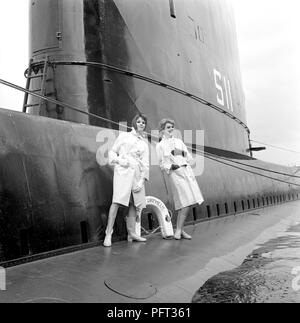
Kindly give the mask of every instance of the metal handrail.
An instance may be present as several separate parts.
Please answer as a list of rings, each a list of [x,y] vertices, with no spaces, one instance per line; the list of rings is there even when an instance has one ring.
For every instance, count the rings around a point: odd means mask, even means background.
[[[104,68],[109,70],[139,79],[165,88],[178,93],[212,108],[223,114],[224,114],[239,124],[246,130],[249,135],[250,131],[246,124],[238,118],[229,112],[221,108],[205,99],[184,90],[166,83],[159,80],[155,79],[127,70],[123,69],[110,65],[102,63],[97,62],[81,61],[57,61],[53,60],[48,62],[51,65],[71,65],[88,66],[92,66],[104,69]],[[32,64],[42,64],[38,62]]]

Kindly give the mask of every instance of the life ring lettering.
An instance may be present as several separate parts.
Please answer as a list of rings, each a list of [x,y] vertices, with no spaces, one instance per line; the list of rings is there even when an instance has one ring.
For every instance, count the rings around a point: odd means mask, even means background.
[[[174,235],[173,226],[171,221],[171,217],[169,213],[169,211],[163,202],[159,199],[155,197],[151,196],[147,196],[146,199],[146,207],[152,209],[158,220],[161,231],[163,238],[166,238]],[[140,223],[136,223],[136,234],[140,235],[141,233],[141,227]]]

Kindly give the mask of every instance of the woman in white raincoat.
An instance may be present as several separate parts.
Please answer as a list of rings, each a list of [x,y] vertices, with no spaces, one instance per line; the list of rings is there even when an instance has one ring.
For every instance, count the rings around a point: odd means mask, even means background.
[[[165,171],[168,176],[172,191],[175,208],[178,212],[177,221],[177,227],[174,236],[174,238],[178,240],[182,238],[189,239],[192,237],[183,230],[184,223],[189,211],[190,207],[195,204],[201,204],[204,200],[196,180],[190,164],[193,159],[186,146],[181,139],[175,138],[173,137],[174,121],[170,119],[164,119],[160,121],[159,128],[160,134],[162,137],[161,141],[157,144],[156,149],[160,166],[163,171]]]
[[[111,207],[110,207],[105,239],[103,245],[107,247],[111,247],[111,239],[116,216],[120,205],[129,206],[129,214],[126,219],[128,235],[128,241],[138,241],[143,242],[147,240],[135,234],[135,223],[140,220],[142,209],[146,207],[145,190],[144,181],[149,179],[149,150],[148,145],[144,137],[144,131],[147,124],[147,118],[143,115],[136,115],[131,123],[133,127],[131,133],[121,132],[109,153],[109,163],[114,166],[113,193],[113,198]]]

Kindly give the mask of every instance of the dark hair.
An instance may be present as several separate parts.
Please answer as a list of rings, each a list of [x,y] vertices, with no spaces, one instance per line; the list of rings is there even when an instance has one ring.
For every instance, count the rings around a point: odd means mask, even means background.
[[[132,127],[136,130],[137,130],[137,126],[136,123],[139,118],[142,118],[145,122],[145,128],[147,125],[147,117],[143,114],[138,114],[133,118],[132,123]]]

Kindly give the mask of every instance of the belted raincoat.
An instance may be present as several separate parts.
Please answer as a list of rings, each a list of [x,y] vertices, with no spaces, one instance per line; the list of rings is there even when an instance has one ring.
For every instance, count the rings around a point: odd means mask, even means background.
[[[171,138],[163,137],[161,141],[157,144],[156,149],[160,167],[168,176],[172,192],[175,210],[177,210],[196,204],[201,204],[204,200],[190,164],[193,159],[186,146],[181,139],[171,137]],[[181,167],[175,170],[171,169],[172,163]]]
[[[146,207],[144,180],[149,180],[149,151],[148,144],[145,138],[137,133],[133,127],[131,133],[123,132],[119,135],[109,153],[109,163],[114,166],[113,193],[113,198],[112,202],[127,206],[129,205],[131,193],[133,196],[134,205],[141,209]],[[134,192],[134,190],[139,184],[142,188],[138,192]],[[127,166],[127,161],[130,165]]]

